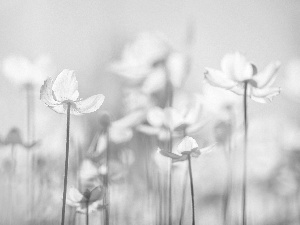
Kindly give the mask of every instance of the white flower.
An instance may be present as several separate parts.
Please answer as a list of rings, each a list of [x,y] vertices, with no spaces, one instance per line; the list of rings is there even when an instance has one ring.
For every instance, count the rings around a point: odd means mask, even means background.
[[[174,162],[179,161],[183,161],[188,159],[188,155],[190,155],[192,157],[198,158],[201,154],[209,153],[215,145],[215,144],[209,146],[204,148],[199,148],[198,144],[197,144],[196,140],[191,137],[187,136],[185,136],[180,143],[177,148],[175,152],[173,153],[164,150],[160,150],[159,148],[159,153],[167,157],[172,158]]]
[[[58,113],[66,114],[67,110],[67,105],[70,104],[71,106],[70,110],[71,114],[75,115],[79,115],[93,112],[99,109],[103,102],[105,97],[101,94],[95,95],[88,98],[84,100],[79,99],[78,84],[75,76],[74,71],[64,69],[60,74],[59,74],[55,80],[49,78],[45,81],[43,86],[41,87],[40,94],[40,99],[50,108]]]
[[[5,76],[13,82],[19,85],[28,85],[37,86],[42,84],[46,77],[50,76],[53,71],[51,67],[51,60],[46,56],[42,56],[38,58],[32,62],[26,58],[21,56],[13,56],[6,58],[3,62],[3,71]]]
[[[275,79],[275,75],[278,70],[280,66],[280,62],[277,61],[269,64],[264,70],[258,73],[256,67],[252,64],[246,60],[244,56],[237,52],[233,54],[228,54],[224,56],[221,62],[221,71],[209,68],[206,68],[205,77],[210,84],[214,86],[222,88],[227,89],[239,95],[244,95],[244,85],[246,81],[248,84],[248,90],[247,95],[252,99],[260,103],[264,103],[272,101],[273,97],[277,96],[280,92],[280,88],[276,87],[271,87]]]

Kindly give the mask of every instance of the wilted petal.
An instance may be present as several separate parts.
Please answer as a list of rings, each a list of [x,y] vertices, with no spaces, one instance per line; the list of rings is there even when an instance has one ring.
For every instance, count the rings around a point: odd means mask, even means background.
[[[62,102],[66,100],[76,101],[77,100],[79,96],[78,87],[78,83],[75,76],[74,71],[65,69],[58,75],[53,84],[52,90],[53,90],[56,100]]]
[[[102,105],[105,98],[104,95],[100,94],[98,94],[90,97],[84,100],[78,101],[75,102],[76,108],[79,113],[81,113],[81,114],[94,112],[99,109],[101,105]]]
[[[279,61],[275,61],[277,62],[270,63],[264,70],[253,77],[252,80],[256,82],[258,88],[263,88],[267,86],[272,84],[276,77],[277,76],[275,76],[281,64]]]
[[[177,150],[180,154],[184,152],[189,152],[193,150],[193,149],[197,149],[198,147],[198,145],[195,139],[194,139],[191,137],[187,136],[183,138],[183,139],[178,146]]]
[[[209,83],[213,86],[227,89],[231,89],[237,85],[237,82],[234,81],[226,77],[226,75],[221,71],[209,68],[206,68],[206,72],[205,73],[204,72],[205,78],[208,82]]]
[[[149,123],[151,125],[155,127],[161,127],[163,124],[164,120],[165,116],[164,118],[164,113],[163,109],[162,109],[158,107],[153,107],[155,108],[150,109],[147,115],[147,120]]]
[[[44,83],[41,88],[40,91],[40,98],[46,105],[50,107],[57,106],[61,103],[57,101],[56,101],[53,96],[53,89],[52,91],[53,84],[54,82],[52,78],[48,78],[48,79],[44,81]]]

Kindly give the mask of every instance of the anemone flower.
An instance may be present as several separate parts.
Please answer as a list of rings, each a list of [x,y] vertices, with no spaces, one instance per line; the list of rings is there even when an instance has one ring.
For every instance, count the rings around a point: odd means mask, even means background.
[[[99,203],[102,198],[103,198],[104,194],[104,190],[99,186],[89,190],[88,189],[83,193],[79,193],[81,192],[77,189],[73,187],[70,188],[68,194],[66,202],[69,206],[74,207],[75,207],[77,212],[86,214],[86,225],[90,224],[89,223],[89,213],[101,208],[102,207]]]
[[[160,151],[158,152],[164,156],[171,158],[174,162],[188,160],[189,170],[190,184],[191,188],[192,206],[192,225],[195,225],[195,214],[194,195],[193,178],[192,174],[191,157],[197,158],[201,155],[210,152],[215,145],[215,144],[209,146],[204,148],[199,148],[199,147],[195,139],[191,137],[187,136],[183,138],[183,139],[180,143],[177,148],[177,152],[175,153],[170,152],[162,150],[158,150]]]
[[[48,78],[44,83],[40,91],[40,98],[47,106],[53,110],[58,113],[67,114],[67,126],[66,151],[65,166],[64,187],[63,198],[62,215],[62,219],[61,224],[64,225],[65,211],[66,197],[67,181],[68,171],[68,167],[70,132],[70,115],[80,115],[93,112],[99,109],[103,102],[105,97],[101,94],[95,95],[88,98],[84,100],[79,99],[78,84],[75,76],[74,71],[68,70],[63,70],[57,77],[53,82],[53,78]]]
[[[222,71],[209,68],[206,68],[205,77],[208,82],[212,85],[218,87],[229,90],[239,95],[243,95],[244,97],[243,101],[244,115],[244,132],[245,136],[244,141],[244,152],[243,159],[244,163],[243,174],[242,197],[242,215],[243,225],[247,225],[247,203],[246,205],[247,197],[247,151],[248,133],[247,110],[247,96],[256,101],[262,103],[271,102],[273,98],[280,93],[280,87],[271,87],[271,86],[275,80],[275,76],[280,66],[280,62],[276,61],[271,63],[261,72],[257,72],[256,66],[247,61],[245,57],[237,52],[236,53],[225,55],[221,62]]]
[[[179,109],[172,107],[168,107],[163,109],[159,107],[154,107],[148,111],[147,116],[147,121],[150,125],[139,125],[137,128],[139,131],[149,135],[157,135],[160,140],[165,140],[168,136],[168,130],[171,131],[173,136],[181,136],[183,132],[184,135],[196,133],[198,131],[206,124],[208,120],[203,118],[200,120],[202,116],[202,104],[200,99],[196,98],[191,103],[193,104],[189,104],[185,107],[182,106],[181,109]]]

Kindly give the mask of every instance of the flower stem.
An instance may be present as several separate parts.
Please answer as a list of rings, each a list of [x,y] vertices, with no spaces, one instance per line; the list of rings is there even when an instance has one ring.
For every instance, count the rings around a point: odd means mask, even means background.
[[[70,133],[70,109],[71,105],[72,104],[68,103],[67,108],[67,124],[66,141],[66,152],[65,163],[64,180],[63,200],[62,212],[61,225],[64,225],[65,219],[65,213],[66,199],[67,185],[68,171],[68,167],[69,151]]]
[[[109,126],[106,131],[106,140],[107,144],[106,151],[106,170],[107,168],[106,174],[104,177],[104,178],[105,196],[103,200],[103,201],[105,208],[104,224],[107,225],[109,225],[109,170],[110,152],[110,143],[109,130]]]
[[[89,200],[87,200],[86,205],[86,225],[89,225]]]
[[[169,190],[169,196],[168,194],[169,198],[169,225],[172,225],[172,220],[173,216],[172,215],[172,159],[170,159],[169,177],[169,187],[168,192]],[[169,145],[169,152],[172,152],[173,144],[172,136],[172,132],[170,128],[169,133],[170,137],[168,138],[170,138]]]
[[[189,170],[190,184],[191,190],[192,206],[192,225],[195,225],[195,213],[194,198],[194,194],[193,179],[192,171],[191,162],[191,157],[192,156],[188,155],[188,160]]]
[[[243,100],[244,106],[244,136],[245,134],[244,141],[244,145],[243,164],[243,177],[242,196],[242,223],[243,225],[247,225],[247,182],[247,155],[248,135],[248,131],[247,112],[247,88],[248,84],[246,80],[244,90],[244,102]]]
[[[16,163],[15,162],[15,146],[16,145],[12,144],[11,149],[11,159],[12,163],[11,170],[11,174],[10,187],[9,191],[10,207],[10,223],[8,224],[12,225],[13,223],[14,206],[14,200],[13,196],[14,188],[14,179]]]

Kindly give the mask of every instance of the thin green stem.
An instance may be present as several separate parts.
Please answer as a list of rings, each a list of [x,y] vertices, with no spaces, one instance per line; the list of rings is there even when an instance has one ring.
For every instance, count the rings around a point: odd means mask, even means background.
[[[68,103],[67,106],[67,124],[66,141],[66,152],[65,163],[64,180],[63,200],[62,211],[61,225],[64,225],[65,219],[65,212],[66,200],[67,186],[68,170],[69,152],[70,133],[70,113],[71,103]]]
[[[247,112],[247,88],[248,84],[246,80],[244,90],[244,102],[243,100],[244,106],[244,136],[245,134],[244,141],[244,145],[243,164],[243,179],[242,198],[242,223],[243,225],[247,225],[247,155],[248,135],[248,131]]]
[[[192,156],[188,155],[188,160],[189,170],[190,184],[191,190],[192,206],[192,225],[195,225],[195,211],[194,196],[193,178],[192,171],[191,161],[191,157]]]

